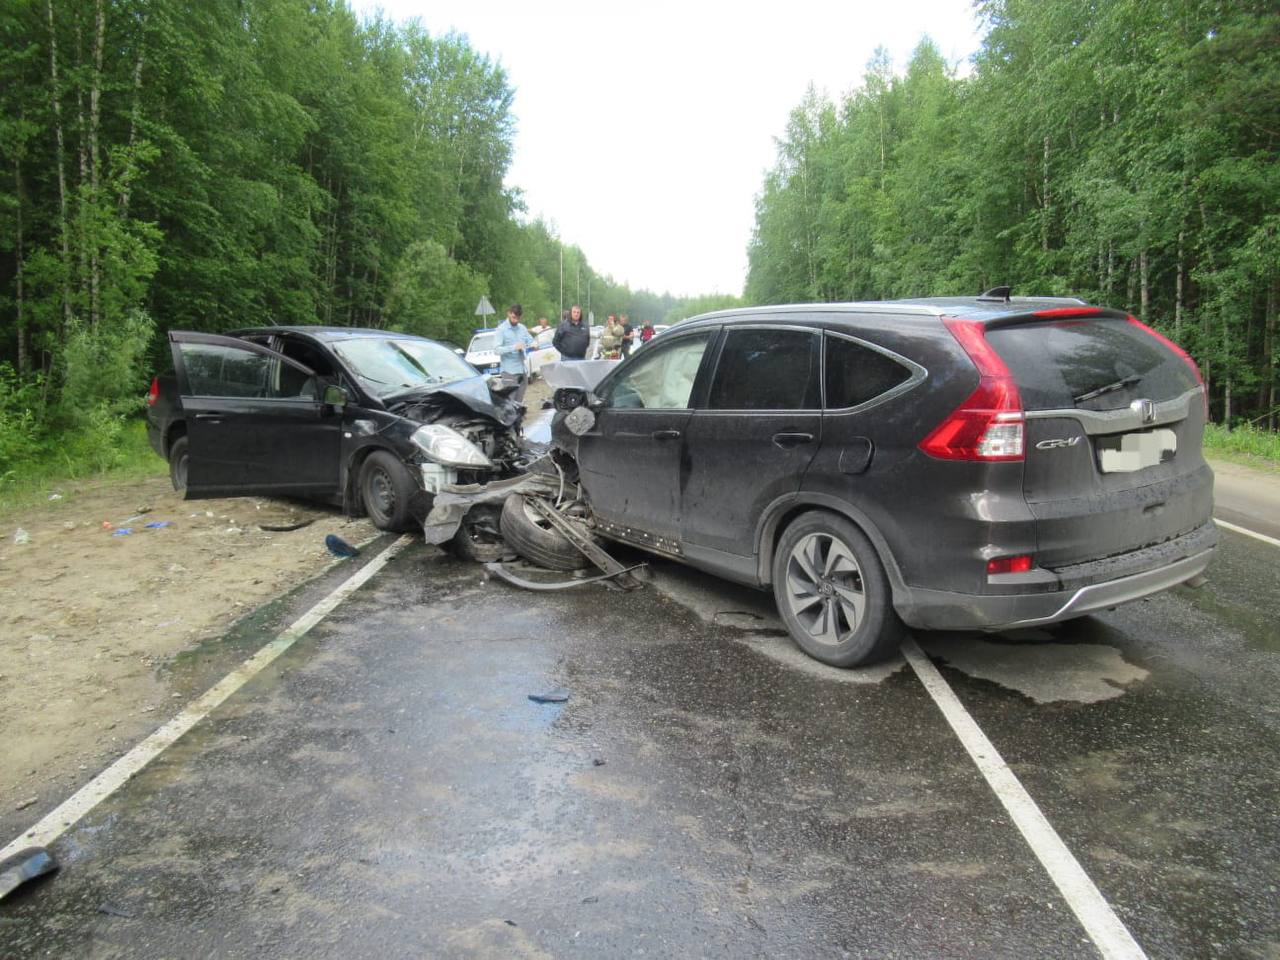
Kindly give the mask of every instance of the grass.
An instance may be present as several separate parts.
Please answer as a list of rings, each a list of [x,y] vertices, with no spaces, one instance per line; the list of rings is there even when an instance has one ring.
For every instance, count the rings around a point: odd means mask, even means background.
[[[95,448],[91,440],[71,438],[54,452],[48,452],[41,459],[20,463],[0,477],[0,516],[6,516],[48,501],[49,496],[71,483],[92,479],[129,480],[168,474],[168,465],[151,448],[147,438],[145,421],[139,417],[125,423],[109,449]]]
[[[1228,431],[1225,427],[1217,424],[1207,424],[1204,435],[1204,448],[1206,455],[1270,470],[1280,470],[1280,433],[1265,430],[1245,424]]]

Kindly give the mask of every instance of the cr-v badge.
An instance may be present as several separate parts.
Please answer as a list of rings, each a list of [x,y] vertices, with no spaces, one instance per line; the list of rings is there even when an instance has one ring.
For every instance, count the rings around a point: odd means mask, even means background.
[[[1070,438],[1042,440],[1035,444],[1037,450],[1047,450],[1072,447],[1078,444],[1081,439],[1080,435]]]

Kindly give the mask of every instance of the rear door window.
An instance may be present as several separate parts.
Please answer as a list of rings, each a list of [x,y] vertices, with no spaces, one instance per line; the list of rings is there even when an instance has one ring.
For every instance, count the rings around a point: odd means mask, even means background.
[[[817,410],[821,407],[819,380],[819,336],[810,330],[747,327],[729,330],[720,354],[707,405],[710,410]]]
[[[1148,333],[1123,318],[1106,317],[1029,323],[987,329],[986,338],[1004,360],[1016,381],[1025,407],[1030,410],[1059,409],[1109,410],[1126,407],[1137,397],[1161,402],[1175,398],[1198,386],[1188,364]],[[1109,388],[1089,399],[1087,395],[1103,388]]]

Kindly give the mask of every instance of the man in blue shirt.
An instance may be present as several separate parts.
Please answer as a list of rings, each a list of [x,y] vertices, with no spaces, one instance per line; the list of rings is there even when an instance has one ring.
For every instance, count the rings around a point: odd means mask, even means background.
[[[511,306],[507,312],[507,322],[499,325],[496,334],[496,351],[500,359],[500,372],[504,379],[515,378],[518,386],[512,397],[518,402],[522,401],[527,384],[526,347],[530,347],[534,344],[533,338],[526,328],[521,325],[522,306],[517,302]]]

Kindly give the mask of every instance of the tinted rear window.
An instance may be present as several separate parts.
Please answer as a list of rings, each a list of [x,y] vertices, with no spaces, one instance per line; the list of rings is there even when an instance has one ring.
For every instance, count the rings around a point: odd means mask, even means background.
[[[861,405],[903,383],[911,377],[912,371],[884,354],[838,335],[828,334],[826,338],[826,408],[831,409],[844,409]]]
[[[1005,361],[1015,379],[1026,409],[1073,409],[1107,410],[1127,407],[1132,400],[1143,397],[1160,402],[1180,396],[1197,385],[1188,364],[1152,336],[1121,318],[1094,318],[1046,323],[1032,323],[989,329],[985,337]],[[1128,378],[1138,378],[1128,385],[1104,393],[1092,399],[1077,401],[1077,397]]]
[[[818,369],[817,335],[809,331],[762,328],[733,330],[729,332],[719,360],[708,403],[708,409],[737,410],[779,410],[818,409],[820,405]]]

